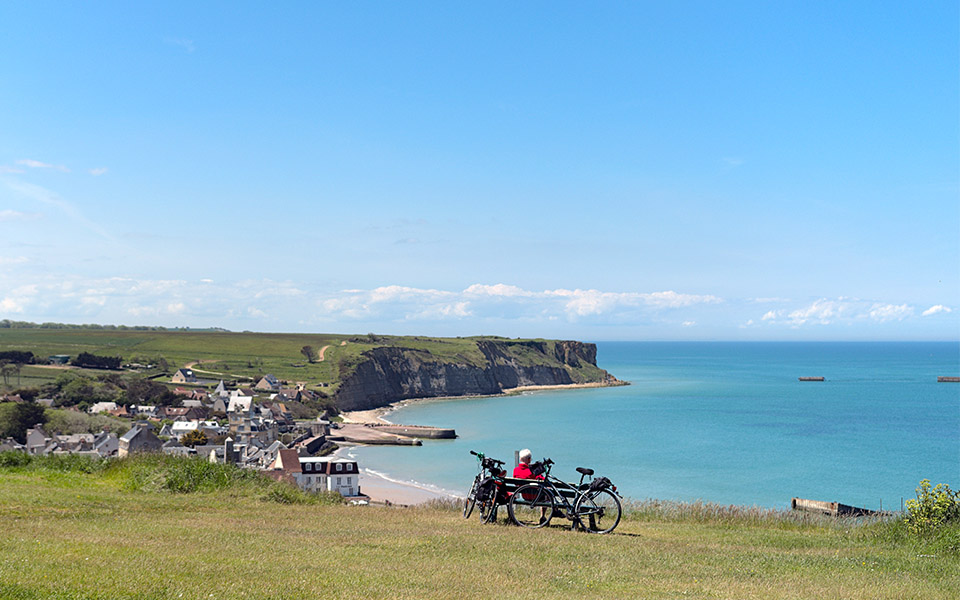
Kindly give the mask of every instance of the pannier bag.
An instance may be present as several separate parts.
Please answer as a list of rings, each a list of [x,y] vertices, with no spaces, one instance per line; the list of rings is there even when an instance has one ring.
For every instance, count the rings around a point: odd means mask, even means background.
[[[604,477],[598,477],[591,482],[589,489],[592,492],[598,491],[609,487],[613,484],[608,478]]]
[[[493,478],[489,477],[482,481],[477,491],[476,496],[477,502],[482,503],[492,499],[496,491],[496,482]]]

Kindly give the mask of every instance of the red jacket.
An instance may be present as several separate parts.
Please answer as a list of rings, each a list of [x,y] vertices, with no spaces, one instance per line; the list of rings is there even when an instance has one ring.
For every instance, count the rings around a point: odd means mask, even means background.
[[[526,463],[520,462],[515,468],[513,472],[513,477],[520,479],[543,479],[543,475],[534,475],[531,470],[529,465]]]

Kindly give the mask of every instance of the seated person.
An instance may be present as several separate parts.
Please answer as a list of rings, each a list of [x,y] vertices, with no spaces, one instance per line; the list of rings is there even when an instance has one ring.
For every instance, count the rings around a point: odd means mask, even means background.
[[[513,472],[513,477],[520,479],[544,479],[543,475],[534,475],[530,467],[530,463],[532,456],[530,449],[522,449],[519,454],[519,462]]]

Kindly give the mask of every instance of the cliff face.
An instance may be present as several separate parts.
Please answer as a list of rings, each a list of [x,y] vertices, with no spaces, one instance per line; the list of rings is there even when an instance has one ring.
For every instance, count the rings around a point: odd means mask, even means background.
[[[574,341],[523,341],[477,340],[477,346],[484,359],[478,364],[468,361],[439,360],[428,352],[400,347],[379,347],[367,351],[353,372],[342,381],[336,396],[337,406],[343,410],[363,410],[385,406],[393,402],[409,398],[493,394],[525,385],[559,385],[594,382],[617,383],[616,378],[596,366],[596,345]]]

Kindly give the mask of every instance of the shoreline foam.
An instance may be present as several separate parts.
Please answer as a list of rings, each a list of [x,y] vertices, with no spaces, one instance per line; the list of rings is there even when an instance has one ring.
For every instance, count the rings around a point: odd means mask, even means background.
[[[491,394],[419,397],[400,400],[379,408],[355,411],[344,411],[339,414],[347,423],[398,424],[384,418],[389,414],[399,409],[414,403],[429,400],[462,400],[478,398],[487,398],[511,396],[540,391],[554,391],[614,387],[629,385],[629,382],[621,382],[614,384],[602,382],[568,384],[520,386],[506,390],[501,393]]]
[[[360,464],[360,488],[363,493],[371,498],[372,502],[382,504],[400,506],[410,506],[440,500],[457,500],[463,498],[455,493],[430,484],[412,481],[406,481],[393,478],[386,474]],[[349,455],[349,451],[354,445],[345,445],[334,451],[333,456]]]

